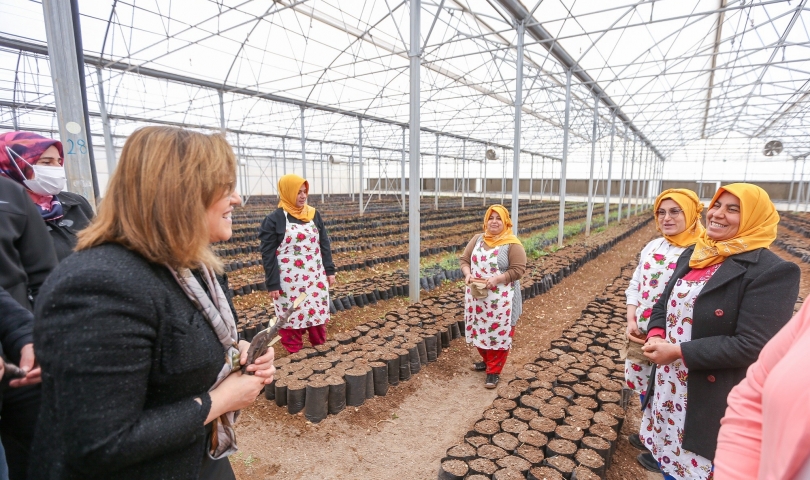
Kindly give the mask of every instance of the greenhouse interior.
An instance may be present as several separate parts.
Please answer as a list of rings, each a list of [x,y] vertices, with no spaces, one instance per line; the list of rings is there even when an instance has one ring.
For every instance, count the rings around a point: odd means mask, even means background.
[[[678,455],[642,432],[656,403],[630,384],[629,325],[649,321],[653,307],[631,323],[625,289],[636,289],[648,242],[664,237],[674,249],[666,222],[682,214],[698,239],[689,267],[709,248],[724,259],[761,247],[805,274],[810,266],[810,11],[805,0],[186,0],[4,0],[0,5],[0,140],[11,165],[26,159],[12,144],[13,132],[29,132],[59,144],[65,190],[89,205],[88,222],[110,202],[107,192],[127,144],[145,127],[170,127],[226,139],[237,160],[232,234],[209,242],[229,282],[225,288],[239,341],[250,342],[280,322],[288,307],[279,305],[278,264],[284,246],[269,241],[274,210],[291,231],[290,208],[313,212],[300,228],[318,227],[328,283],[320,341],[311,330],[296,351],[283,333],[274,347],[276,376],[236,423],[228,476],[160,470],[121,473],[137,460],[107,458],[92,467],[73,465],[26,477],[9,462],[11,478],[60,478],[98,467],[99,478],[361,478],[518,479],[732,479],[728,429],[707,448],[692,439],[695,417],[676,413]],[[516,295],[511,332],[496,335],[510,353],[494,374],[471,326],[475,298],[476,234],[486,248],[493,211],[503,223],[495,248],[517,243],[526,251],[521,274],[510,276],[496,263]],[[740,230],[751,222],[750,188],[772,209],[768,244],[760,231],[716,251],[724,194],[735,198]],[[751,478],[810,478],[810,446],[790,461],[783,452],[768,461],[749,466]],[[747,376],[739,364],[731,379],[678,346],[678,361],[729,390]],[[787,316],[765,342],[800,308],[810,286],[797,281],[779,292],[793,292]],[[731,353],[714,344],[700,343],[755,365],[760,350]],[[18,181],[50,220],[23,167]],[[744,301],[711,309],[718,314],[745,315]],[[641,328],[646,358],[650,366],[653,333]],[[28,287],[36,340],[40,312]],[[293,206],[299,188],[306,188],[306,206]],[[284,190],[292,173],[307,181]],[[469,363],[486,372],[486,390]],[[345,387],[345,398],[333,405],[334,392]],[[80,255],[92,237],[80,235]],[[696,338],[665,337],[676,345]]]

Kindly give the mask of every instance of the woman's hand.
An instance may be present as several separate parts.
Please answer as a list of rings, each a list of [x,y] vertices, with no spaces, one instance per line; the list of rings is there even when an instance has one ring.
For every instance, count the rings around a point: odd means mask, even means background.
[[[327,282],[330,287],[332,287],[336,282],[336,276],[334,275],[327,275]]]
[[[471,272],[466,272],[468,273],[464,273],[464,283],[467,285],[469,285],[473,277],[472,276]]]
[[[211,400],[211,408],[205,422],[207,424],[225,413],[245,408],[254,402],[256,398],[261,392],[265,384],[265,378],[260,376],[243,374],[242,370],[232,373],[219,385],[209,393]]]
[[[245,371],[250,372],[254,372],[255,375],[264,378],[264,383],[268,384],[272,383],[274,374],[276,370],[273,364],[274,356],[274,350],[270,347],[265,354],[257,358],[253,364],[245,368]],[[248,359],[248,349],[251,344],[243,340],[239,342],[240,360],[240,365],[245,365]]]
[[[273,300],[278,300],[278,299],[280,295],[280,290],[272,290],[268,291],[269,294]]]
[[[9,386],[14,388],[36,384],[41,382],[41,369],[37,364],[33,344],[26,344],[21,350],[21,357],[19,367],[26,372],[26,376],[24,378],[12,380],[9,382]]]
[[[627,305],[627,313],[626,318],[627,320],[626,335],[629,340],[635,343],[644,344],[645,340],[644,336],[639,329],[636,319],[636,312],[637,306],[633,305]]]
[[[506,283],[506,279],[505,275],[501,274],[502,275],[497,275],[490,277],[486,279],[486,287],[489,289],[494,289],[497,285]]]
[[[659,337],[653,337],[641,348],[645,356],[658,365],[665,365],[670,364],[676,360],[680,359],[682,355],[681,349],[679,345],[672,344]]]

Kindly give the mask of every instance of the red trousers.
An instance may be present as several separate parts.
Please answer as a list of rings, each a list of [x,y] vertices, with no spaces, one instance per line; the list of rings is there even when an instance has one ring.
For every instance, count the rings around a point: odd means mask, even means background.
[[[478,351],[486,365],[486,374],[500,374],[504,366],[508,356],[509,350],[493,350],[483,349],[479,347]]]
[[[327,335],[325,324],[301,329],[291,329],[283,328],[278,331],[281,338],[281,343],[289,353],[297,353],[303,346],[303,341],[302,339],[304,332],[308,332],[310,342],[312,346],[320,345],[325,343]]]

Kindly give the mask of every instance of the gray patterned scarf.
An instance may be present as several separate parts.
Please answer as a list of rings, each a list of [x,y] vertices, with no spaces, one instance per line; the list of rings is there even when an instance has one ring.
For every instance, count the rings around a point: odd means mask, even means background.
[[[203,265],[200,270],[211,296],[209,297],[202,286],[189,269],[185,268],[176,271],[172,268],[168,267],[175,279],[191,301],[204,315],[213,329],[223,347],[225,360],[224,364],[209,392],[218,386],[226,377],[239,368],[238,336],[234,317],[224,292],[213,272]],[[211,458],[216,459],[225,458],[237,451],[236,435],[233,427],[240,411],[225,413],[214,421],[214,428],[211,447],[208,451]]]

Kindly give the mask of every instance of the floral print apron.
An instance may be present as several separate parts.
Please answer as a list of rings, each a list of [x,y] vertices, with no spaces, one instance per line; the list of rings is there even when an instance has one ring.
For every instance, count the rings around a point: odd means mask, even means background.
[[[286,312],[301,292],[309,295],[300,306],[298,312],[294,314],[284,328],[291,329],[301,329],[324,324],[329,320],[329,295],[325,270],[322,263],[319,232],[313,221],[303,224],[291,223],[285,211],[287,218],[285,237],[276,252],[280,268],[281,291],[278,300],[274,300],[274,304],[276,315]]]
[[[636,312],[636,320],[639,328],[643,333],[647,332],[653,306],[657,302],[673,273],[678,259],[685,248],[672,245],[665,238],[654,240],[645,248],[638,267],[634,273],[631,288],[637,288],[638,296],[638,304]],[[645,394],[652,367],[650,363],[638,363],[629,359],[625,361],[625,379],[627,387],[641,394]]]
[[[655,377],[656,387],[652,398],[644,412],[640,432],[641,439],[659,463],[663,471],[678,480],[710,480],[713,475],[713,466],[710,460],[682,448],[687,405],[687,392],[688,368],[680,358],[671,363],[657,368]],[[721,264],[706,268],[699,280],[693,281],[679,279],[673,288],[667,309],[666,330],[667,340],[676,345],[691,340],[693,313],[696,299],[708,281]]]
[[[477,347],[490,350],[509,350],[512,343],[513,328],[511,324],[512,304],[514,293],[514,283],[510,282],[490,289],[486,298],[480,299],[473,297],[469,286],[466,287],[465,298],[465,332],[467,343],[471,343]],[[474,278],[482,279],[501,274],[497,264],[497,259],[500,247],[487,250],[483,249],[484,241],[480,239],[473,250],[471,257],[471,273]]]

